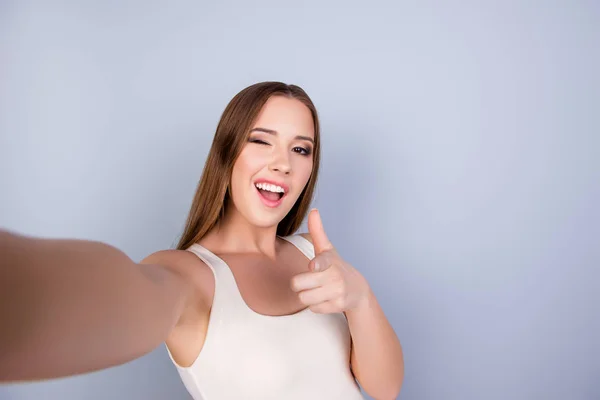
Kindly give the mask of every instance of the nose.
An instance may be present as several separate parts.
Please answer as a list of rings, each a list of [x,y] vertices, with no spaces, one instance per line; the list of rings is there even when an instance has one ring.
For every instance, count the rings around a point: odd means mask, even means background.
[[[291,165],[289,161],[289,156],[287,152],[283,150],[274,150],[273,155],[269,167],[270,171],[277,171],[288,175],[291,171]]]

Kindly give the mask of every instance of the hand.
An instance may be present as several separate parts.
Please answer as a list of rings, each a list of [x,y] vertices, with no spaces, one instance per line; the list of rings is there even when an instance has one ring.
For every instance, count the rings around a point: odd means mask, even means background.
[[[315,258],[309,262],[309,271],[295,276],[291,283],[292,289],[298,293],[301,302],[317,313],[338,313],[352,310],[365,304],[368,299],[370,288],[364,277],[353,267],[342,259],[328,239],[324,230],[320,216],[317,210],[311,210],[308,219],[308,227],[313,243],[315,251]]]

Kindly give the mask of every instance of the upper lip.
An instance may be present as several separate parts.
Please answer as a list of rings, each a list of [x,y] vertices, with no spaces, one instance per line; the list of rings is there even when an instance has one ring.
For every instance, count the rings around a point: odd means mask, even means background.
[[[284,194],[287,194],[289,190],[289,187],[285,183],[267,179],[261,179],[263,178],[256,180],[254,183],[255,185],[259,183],[263,183],[279,186],[284,189]]]

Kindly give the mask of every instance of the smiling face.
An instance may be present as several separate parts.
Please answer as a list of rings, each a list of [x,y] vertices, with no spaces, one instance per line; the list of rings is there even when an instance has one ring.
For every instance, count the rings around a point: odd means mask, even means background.
[[[287,215],[301,194],[309,180],[313,169],[313,151],[315,136],[313,119],[310,110],[299,100],[281,96],[273,96],[265,104],[251,128],[247,141],[233,167],[231,179],[231,212],[237,212],[251,224],[260,227],[274,227]]]

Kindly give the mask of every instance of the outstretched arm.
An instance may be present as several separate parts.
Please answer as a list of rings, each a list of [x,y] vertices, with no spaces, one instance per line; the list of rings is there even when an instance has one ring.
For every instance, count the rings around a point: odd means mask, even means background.
[[[148,353],[165,340],[171,330],[175,326],[189,296],[190,289],[186,280],[174,270],[158,265],[141,265],[134,262],[120,250],[100,242],[77,240],[32,238],[0,230],[0,382],[46,379],[89,372],[125,363]]]

